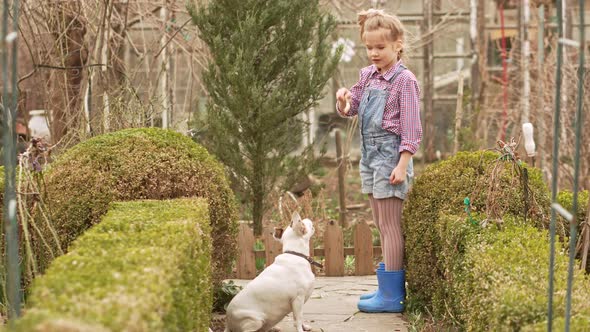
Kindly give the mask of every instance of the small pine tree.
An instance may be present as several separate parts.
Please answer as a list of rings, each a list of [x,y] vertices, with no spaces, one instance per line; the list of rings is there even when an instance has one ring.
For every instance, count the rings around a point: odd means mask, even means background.
[[[299,115],[314,106],[323,95],[323,89],[336,68],[341,51],[332,54],[329,37],[336,25],[335,18],[321,11],[318,0],[216,0],[203,7],[189,9],[194,22],[200,30],[202,40],[208,45],[211,57],[210,65],[203,75],[204,83],[210,97],[207,109],[207,133],[210,149],[230,170],[250,206],[256,234],[261,234],[263,214],[271,207],[267,199],[273,188],[295,178],[294,172],[304,170],[304,165],[313,159],[313,152],[310,148],[296,156],[296,152],[299,148],[305,124]]]

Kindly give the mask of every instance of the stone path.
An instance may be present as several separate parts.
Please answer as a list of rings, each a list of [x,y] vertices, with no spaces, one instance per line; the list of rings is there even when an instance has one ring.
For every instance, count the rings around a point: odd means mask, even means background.
[[[376,289],[377,281],[375,276],[349,276],[345,277],[316,277],[315,288],[311,297],[304,306],[304,318],[306,323],[312,326],[314,332],[340,332],[344,331],[365,332],[407,332],[407,325],[402,314],[370,314],[358,312],[356,305],[359,295]],[[282,332],[296,332],[291,313],[278,325]],[[243,286],[250,280],[233,280],[237,284]]]

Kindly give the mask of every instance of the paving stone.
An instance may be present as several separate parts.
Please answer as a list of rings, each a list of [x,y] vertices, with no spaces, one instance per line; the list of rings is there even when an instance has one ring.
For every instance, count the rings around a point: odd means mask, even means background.
[[[358,295],[376,290],[377,284],[375,276],[367,276],[325,277],[316,278],[313,294],[304,306],[304,321],[313,328],[312,332],[340,332],[344,331],[365,332],[407,332],[407,324],[402,314],[392,314],[386,313],[372,314],[362,313],[357,310]],[[277,326],[283,332],[295,332],[292,315],[288,314]],[[233,280],[237,284],[243,286],[247,284],[249,280]]]

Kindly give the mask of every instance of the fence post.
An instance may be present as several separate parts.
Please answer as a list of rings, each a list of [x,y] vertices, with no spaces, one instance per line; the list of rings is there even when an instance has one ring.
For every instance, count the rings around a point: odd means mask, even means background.
[[[343,155],[342,143],[341,139],[340,130],[336,130],[335,133],[336,143],[337,157],[338,177],[339,199],[340,207],[339,220],[340,224],[343,228],[347,227],[346,213],[345,188],[345,178],[346,166],[345,159]]]
[[[241,224],[239,227],[238,242],[238,246],[239,254],[238,258],[237,271],[236,275],[238,279],[254,279],[256,276],[255,255],[254,250],[255,239],[253,232],[247,224]]]
[[[354,226],[354,244],[355,266],[355,275],[359,276],[364,275],[369,275],[374,274],[373,257],[372,233],[366,222],[363,221],[358,223]]]
[[[344,255],[343,236],[342,229],[334,220],[330,220],[324,234],[325,268],[326,276],[344,276]]]
[[[263,238],[265,250],[265,266],[270,266],[274,261],[277,256],[282,253],[282,244],[277,240],[273,236],[274,230],[266,229],[263,234]]]
[[[309,241],[309,248],[310,248],[309,252],[309,256],[312,258],[314,258],[315,254],[314,243],[313,236]],[[312,273],[314,273],[314,275],[317,275],[317,270],[316,266],[312,265],[311,266]]]

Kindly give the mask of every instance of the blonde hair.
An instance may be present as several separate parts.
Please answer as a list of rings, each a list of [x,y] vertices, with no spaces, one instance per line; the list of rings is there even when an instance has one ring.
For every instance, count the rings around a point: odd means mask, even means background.
[[[364,40],[364,33],[367,31],[374,31],[380,28],[389,30],[388,39],[394,42],[401,41],[402,45],[402,49],[398,53],[398,61],[401,57],[403,52],[404,40],[404,28],[401,22],[397,16],[388,14],[382,10],[374,9],[369,9],[369,10],[360,12],[358,15],[358,23],[360,27],[360,34],[361,40]]]

